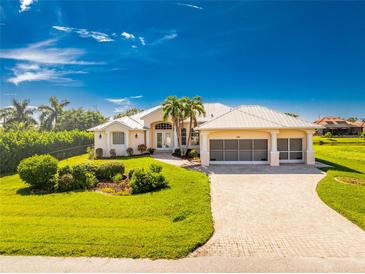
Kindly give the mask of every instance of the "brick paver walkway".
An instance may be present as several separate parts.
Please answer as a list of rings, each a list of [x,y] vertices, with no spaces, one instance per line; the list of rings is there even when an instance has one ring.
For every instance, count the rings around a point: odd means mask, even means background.
[[[215,232],[211,239],[203,246],[191,254],[192,257],[199,256],[223,256],[292,257],[350,257],[365,258],[365,232],[355,225],[324,204],[317,195],[316,190],[317,183],[324,175],[318,169],[299,166],[265,167],[210,167],[209,171],[211,179],[212,207],[213,212]]]

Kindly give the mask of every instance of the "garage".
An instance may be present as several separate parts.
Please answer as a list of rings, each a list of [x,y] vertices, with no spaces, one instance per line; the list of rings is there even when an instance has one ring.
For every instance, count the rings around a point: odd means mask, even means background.
[[[209,145],[210,157],[210,161],[212,164],[229,163],[256,164],[264,164],[268,163],[268,139],[211,139]]]

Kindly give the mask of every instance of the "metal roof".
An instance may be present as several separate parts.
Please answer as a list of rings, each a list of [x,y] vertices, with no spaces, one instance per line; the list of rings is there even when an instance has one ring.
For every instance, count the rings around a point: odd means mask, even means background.
[[[277,111],[269,109],[265,107],[257,105],[242,105],[231,110],[222,115],[207,122],[197,127],[198,130],[205,129],[267,129],[296,128],[311,128],[309,129],[321,128],[321,126],[316,124],[310,123],[302,120]]]
[[[124,117],[109,121],[103,124],[97,126],[87,130],[90,131],[99,131],[104,129],[109,126],[113,124],[117,124],[118,123],[130,129],[131,130],[143,130],[144,128],[143,124],[142,124],[138,121],[132,117],[124,116],[126,117]]]

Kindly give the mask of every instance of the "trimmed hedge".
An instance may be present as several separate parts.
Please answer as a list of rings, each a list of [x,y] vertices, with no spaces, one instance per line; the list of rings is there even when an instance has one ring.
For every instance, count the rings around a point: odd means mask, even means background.
[[[134,171],[130,183],[131,189],[132,187],[132,193],[135,194],[150,192],[156,190],[168,187],[168,183],[164,176],[158,173],[153,172],[145,170],[144,168],[139,168]]]
[[[27,131],[21,131],[15,132],[11,131],[7,132],[1,132],[0,137],[0,173],[15,172],[18,165],[22,159],[38,154],[50,154],[58,159],[62,159],[86,153],[87,145],[92,145],[93,141],[93,133],[75,130],[71,131],[61,131],[57,132],[53,131],[49,132],[41,132],[29,130]]]

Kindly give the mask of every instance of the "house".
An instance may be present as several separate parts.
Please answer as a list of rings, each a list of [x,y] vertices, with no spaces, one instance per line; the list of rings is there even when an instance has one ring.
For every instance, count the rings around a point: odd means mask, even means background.
[[[187,137],[191,137],[191,147],[199,151],[202,165],[219,164],[269,164],[276,167],[281,163],[305,163],[312,166],[315,162],[312,144],[312,137],[319,125],[310,123],[264,107],[255,105],[245,105],[233,108],[219,103],[204,104],[206,115],[197,118],[198,124],[189,135],[187,121],[182,130],[182,145],[186,145]],[[91,129],[95,135],[95,148],[102,148],[105,157],[110,156],[110,150],[114,149],[117,155],[126,155],[128,146],[132,148],[138,154],[137,146],[143,144],[158,151],[172,152],[177,146],[177,136],[171,120],[163,121],[163,115],[162,106],[157,106],[129,117],[125,117],[102,124]]]
[[[324,117],[316,120],[314,123],[323,126],[323,128],[317,130],[317,134],[319,135],[323,135],[327,133],[328,132],[333,133],[331,134],[339,136],[356,135],[360,135],[364,128],[364,122],[351,122],[346,120],[339,117]]]

